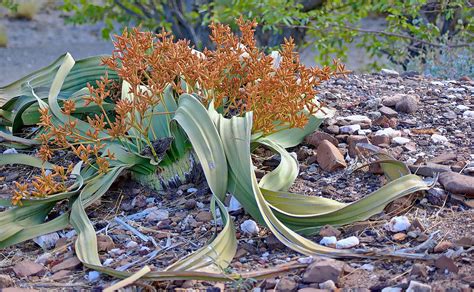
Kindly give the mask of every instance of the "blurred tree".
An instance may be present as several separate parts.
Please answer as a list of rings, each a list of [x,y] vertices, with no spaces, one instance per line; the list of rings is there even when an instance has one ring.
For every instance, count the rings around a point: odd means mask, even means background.
[[[103,37],[108,37],[115,27],[131,25],[141,25],[145,28],[157,31],[162,27],[172,31],[177,38],[187,38],[199,49],[210,46],[208,25],[212,20],[231,24],[240,16],[258,21],[257,39],[261,46],[272,47],[280,44],[284,37],[292,36],[300,46],[314,46],[320,53],[316,56],[318,64],[326,64],[331,60],[330,56],[345,59],[348,51],[347,43],[355,42],[366,50],[370,56],[379,56],[386,55],[394,63],[407,68],[407,64],[414,58],[423,58],[429,52],[449,52],[459,48],[465,48],[469,55],[473,53],[474,25],[474,2],[470,0],[406,0],[402,1],[390,0],[291,0],[135,0],[131,1],[113,0],[65,0],[63,8],[73,14],[67,20],[74,23],[86,23],[104,21]],[[385,22],[384,29],[367,29],[361,27],[361,20],[370,16],[382,17]]]

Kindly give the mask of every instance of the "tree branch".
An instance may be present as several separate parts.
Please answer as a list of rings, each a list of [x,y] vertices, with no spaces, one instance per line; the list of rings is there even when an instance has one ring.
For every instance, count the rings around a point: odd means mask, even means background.
[[[118,0],[114,0],[114,3],[127,13],[136,17],[140,19],[144,19],[145,18],[141,15],[129,9],[125,6]]]
[[[457,44],[445,44],[435,43],[420,39],[412,36],[406,35],[390,32],[376,30],[364,29],[354,27],[346,26],[341,26],[341,28],[362,33],[396,37],[400,38],[407,39],[417,42],[430,46],[440,48],[454,48],[469,47],[474,45],[474,42],[465,43]],[[289,27],[298,28],[304,28],[310,30],[317,30],[314,26],[298,25],[294,25]]]

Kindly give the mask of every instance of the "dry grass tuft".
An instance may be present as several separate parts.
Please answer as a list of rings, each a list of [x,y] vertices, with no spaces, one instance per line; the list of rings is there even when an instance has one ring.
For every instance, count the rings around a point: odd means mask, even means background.
[[[41,0],[15,0],[15,3],[18,4],[16,11],[11,12],[12,17],[18,18],[22,18],[30,20],[32,20],[42,7],[45,1]]]
[[[6,47],[8,43],[8,37],[6,27],[4,25],[0,24],[0,47]]]

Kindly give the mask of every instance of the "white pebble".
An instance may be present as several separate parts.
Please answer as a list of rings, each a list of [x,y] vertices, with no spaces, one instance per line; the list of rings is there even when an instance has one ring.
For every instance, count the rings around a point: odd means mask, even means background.
[[[368,134],[372,133],[372,130],[368,129],[364,129],[362,130],[358,130],[357,133],[359,135],[364,135],[364,136]]]
[[[4,149],[3,154],[16,154],[18,153],[16,149],[14,148],[10,148],[5,150]]]
[[[468,119],[474,119],[474,111],[464,111],[463,114],[463,118]]]
[[[443,144],[449,141],[448,140],[445,136],[443,136],[438,134],[434,134],[431,136],[431,140],[435,143],[439,144]]]
[[[408,218],[405,216],[399,216],[392,218],[389,223],[386,224],[386,227],[389,231],[394,232],[398,232],[408,230],[411,225]]]
[[[112,255],[116,256],[120,255],[124,253],[124,250],[117,248],[113,248],[115,249],[111,249],[108,253]]]
[[[343,120],[355,123],[371,123],[371,119],[369,117],[361,115],[350,115],[352,116],[342,117],[338,117],[337,120]]]
[[[96,271],[90,271],[88,274],[88,278],[89,282],[96,282],[100,277],[100,273]]]
[[[49,253],[45,253],[41,255],[35,260],[35,263],[42,264],[42,265],[46,265],[49,260],[51,259],[52,255]]]
[[[375,136],[386,136],[392,138],[396,137],[400,137],[401,136],[401,132],[397,130],[395,130],[391,128],[385,128],[381,130],[380,130],[375,133]]]
[[[390,76],[395,77],[400,75],[399,72],[395,71],[396,70],[388,69],[385,68],[381,70],[380,73],[385,76]]]
[[[360,268],[367,271],[371,272],[375,270],[374,269],[375,267],[371,264],[365,264],[360,267]]]
[[[194,193],[198,191],[198,189],[196,188],[188,188],[187,191],[187,193]]]
[[[395,137],[391,140],[396,144],[401,145],[408,144],[406,143],[410,142],[410,139],[403,137]]]
[[[464,105],[458,105],[455,107],[459,110],[464,111],[469,109],[469,107]]]
[[[127,248],[134,248],[138,246],[138,243],[134,241],[129,241],[126,245]]]
[[[249,220],[245,220],[240,226],[242,232],[255,235],[256,233],[257,235],[259,231],[259,227],[258,227],[256,222],[250,219]]]
[[[321,245],[328,246],[335,245],[337,242],[337,240],[335,236],[331,236],[329,237],[323,237],[320,242]]]
[[[299,257],[298,262],[302,264],[311,264],[314,260],[315,259],[311,256],[307,257],[300,258]]]
[[[336,246],[337,249],[345,249],[354,247],[358,245],[359,245],[359,240],[357,237],[353,236],[343,239],[337,241]]]
[[[55,247],[57,241],[60,238],[58,233],[56,232],[52,232],[54,233],[51,233],[39,236],[35,238],[33,238],[33,241],[38,244],[38,245],[44,249],[49,249]]]
[[[109,258],[107,259],[103,262],[104,267],[105,266],[109,266],[111,263],[112,265],[113,259]]]

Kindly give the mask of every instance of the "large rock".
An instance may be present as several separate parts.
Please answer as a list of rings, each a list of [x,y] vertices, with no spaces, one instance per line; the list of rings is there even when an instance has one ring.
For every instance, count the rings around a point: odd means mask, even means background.
[[[18,277],[24,277],[41,274],[45,272],[45,268],[43,265],[27,260],[15,264],[13,268],[13,270]]]
[[[347,165],[342,154],[336,146],[327,140],[323,140],[317,149],[317,161],[321,168],[327,171],[333,171],[338,169],[345,168]]]
[[[331,259],[321,259],[315,261],[308,267],[304,273],[302,278],[303,282],[308,283],[322,283],[331,280],[335,283],[339,283],[340,278],[343,274],[344,264],[343,262]]]
[[[407,95],[401,99],[401,100],[396,103],[395,108],[398,112],[408,113],[412,113],[416,111],[418,109],[418,105],[417,101],[413,96]]]
[[[445,190],[455,194],[463,195],[469,198],[474,198],[474,177],[460,174],[453,172],[442,172],[439,177],[439,182],[444,186]]]
[[[306,137],[305,140],[306,143],[311,145],[317,148],[320,144],[322,141],[326,140],[330,142],[336,146],[338,145],[338,140],[330,134],[319,131],[316,131]]]
[[[51,271],[54,273],[61,270],[72,270],[80,266],[81,264],[81,263],[77,257],[73,256],[73,257],[68,258],[56,265],[52,267]]]

